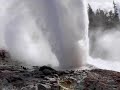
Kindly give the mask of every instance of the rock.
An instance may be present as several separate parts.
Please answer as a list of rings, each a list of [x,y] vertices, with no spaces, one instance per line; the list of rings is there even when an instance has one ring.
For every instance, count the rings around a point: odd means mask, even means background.
[[[45,74],[43,75],[49,75],[56,74],[58,72],[56,70],[52,69],[53,68],[46,66],[42,66],[44,67],[40,67],[39,71],[41,71]]]
[[[2,80],[0,80],[0,90],[2,90],[3,86],[2,84]]]
[[[31,72],[31,75],[36,78],[44,78],[45,76],[43,72],[38,70],[35,70]]]
[[[37,90],[37,87],[35,86],[28,86],[21,88],[21,90]]]
[[[51,90],[61,90],[59,85],[57,84],[51,86]]]
[[[56,83],[57,83],[57,82],[56,78],[54,78],[46,77],[45,79],[49,81],[51,82],[49,83],[53,83],[51,84]]]
[[[50,71],[55,71],[55,72],[57,71],[52,68],[47,66],[43,66],[39,68],[39,71],[43,71],[45,69],[52,70]]]
[[[51,90],[51,86],[46,84],[38,84],[37,87],[38,85],[38,90]]]
[[[48,69],[44,69],[42,72],[45,74],[43,75],[52,75],[52,71]]]
[[[2,60],[6,60],[4,59],[10,57],[10,55],[7,50],[1,49],[0,50],[0,57]]]
[[[23,69],[23,67],[9,66],[0,66],[0,90],[4,89],[5,90],[62,90],[64,89],[69,90],[73,89],[71,90],[120,90],[120,72],[118,72],[107,70],[97,69],[89,70],[71,71],[57,71],[53,69],[50,67],[45,66],[41,67],[36,67],[32,70],[27,69]]]
[[[7,81],[10,83],[21,81],[23,81],[23,79],[19,77],[12,76],[8,78],[7,77]]]

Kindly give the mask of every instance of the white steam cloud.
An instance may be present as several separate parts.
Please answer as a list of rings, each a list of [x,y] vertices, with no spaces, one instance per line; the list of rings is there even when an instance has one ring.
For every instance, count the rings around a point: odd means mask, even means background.
[[[120,61],[120,54],[119,56],[120,52],[120,31],[118,31],[112,30],[114,31],[110,31],[102,35],[98,41],[98,45],[105,50],[106,54],[107,52],[106,59],[110,60],[111,58],[111,60]]]
[[[112,70],[116,71],[120,71],[120,66],[119,68],[120,62],[120,34],[119,27],[114,29],[103,31],[105,32],[101,31],[100,27],[97,31],[96,29],[96,33],[91,32],[93,33],[91,34],[96,34],[95,38],[96,38],[94,45],[93,49],[94,48],[91,55],[92,55],[94,59],[90,58],[89,59],[88,63],[94,65],[99,68],[104,69]]]
[[[89,64],[90,64],[102,69],[107,69],[111,70],[120,71],[119,67],[120,63],[120,54],[119,56],[120,50],[120,31],[118,30],[114,30],[114,33],[112,30],[107,32],[96,32],[92,33],[92,34],[96,33],[96,37],[95,35],[96,40],[92,56],[97,59],[90,58],[88,59],[89,46],[88,33],[88,26],[87,5],[85,1],[86,0],[0,0],[0,46],[1,48],[5,48],[9,50],[13,58],[22,62],[29,65],[48,65],[56,66],[60,65],[61,68],[67,69],[78,68],[86,63],[86,59]]]
[[[12,0],[11,3],[6,0],[7,1],[5,2],[10,4],[6,6],[9,7],[5,9],[5,14],[4,18],[5,22],[4,24],[5,38],[5,43],[12,56],[13,57],[17,60],[19,60],[28,64],[29,65],[45,65],[49,64],[53,66],[57,66],[60,65],[60,67],[65,69],[78,68],[85,64],[88,54],[88,24],[87,5],[85,1],[86,0],[19,0]]]

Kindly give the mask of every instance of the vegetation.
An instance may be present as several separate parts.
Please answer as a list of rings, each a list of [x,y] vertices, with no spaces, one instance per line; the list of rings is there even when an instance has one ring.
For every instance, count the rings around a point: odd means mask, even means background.
[[[90,24],[89,25],[89,29],[91,30],[95,30],[97,28],[101,27],[104,29],[102,30],[107,30],[117,27],[119,24],[120,26],[120,21],[118,11],[118,9],[115,2],[113,2],[113,10],[107,11],[99,9],[98,9],[94,12],[90,5],[88,5],[88,11]]]

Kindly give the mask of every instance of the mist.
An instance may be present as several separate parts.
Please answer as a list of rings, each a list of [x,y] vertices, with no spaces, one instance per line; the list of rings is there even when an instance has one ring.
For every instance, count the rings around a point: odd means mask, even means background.
[[[3,10],[4,14],[0,17],[3,18],[4,23],[2,23],[3,29],[2,28],[3,34],[3,38],[6,48],[10,53],[13,59],[23,63],[26,65],[36,66],[50,65],[54,67],[59,66],[59,68],[67,69],[78,68],[85,64],[88,57],[89,48],[88,31],[88,22],[87,5],[85,1],[85,0],[64,1],[64,0],[59,1],[55,0],[47,1],[49,0],[20,0],[22,1],[14,0],[10,1],[4,1],[4,3],[7,3],[4,9]]]
[[[97,32],[91,32],[91,35],[95,34],[93,35],[96,37],[93,37],[97,40],[93,41],[90,41],[95,43],[93,44],[95,45],[91,46],[91,57],[89,57],[88,63],[89,63],[99,68],[104,69],[112,70],[116,71],[120,71],[119,64],[120,66],[120,54],[119,56],[120,52],[120,30],[119,32],[120,28],[118,27],[110,30],[101,31],[103,30],[103,28],[99,28],[95,31]]]
[[[5,49],[9,51],[13,59],[19,62],[21,62],[26,66],[38,66],[49,65],[53,67],[58,67],[64,69],[73,69],[77,68],[78,69],[86,64],[94,65],[96,67],[103,69],[113,70],[116,71],[120,71],[119,67],[120,61],[120,55],[119,57],[120,49],[120,30],[119,25],[115,28],[103,30],[103,27],[96,28],[96,30],[89,31],[89,39],[88,36],[88,23],[89,25],[87,10],[87,5],[85,1],[83,0],[66,1],[62,0],[60,1],[54,0],[50,1],[44,0],[29,0],[25,0],[17,1],[19,0],[6,1],[8,0],[4,1],[2,10],[0,14],[1,23],[0,26],[1,33],[0,34],[0,47]],[[89,42],[90,44],[90,49],[89,46]],[[90,38],[90,43],[89,41]]]
[[[120,33],[119,28],[115,28],[110,30],[101,31],[103,30],[99,28],[99,30],[96,30],[96,33],[91,32],[92,36],[94,33],[95,35],[94,39],[95,37],[96,39],[94,43],[95,43],[94,49],[91,54],[93,57],[101,57],[102,59],[106,59],[111,60],[109,59],[119,61],[120,57],[119,56],[120,51],[119,53],[120,48],[119,44],[120,46]]]

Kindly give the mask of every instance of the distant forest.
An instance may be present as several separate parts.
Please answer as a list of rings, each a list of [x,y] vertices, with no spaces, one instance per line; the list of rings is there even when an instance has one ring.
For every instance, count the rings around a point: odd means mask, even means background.
[[[98,9],[95,11],[94,12],[90,5],[88,5],[88,9],[89,19],[90,23],[89,21],[89,29],[91,30],[95,30],[95,29],[100,27],[101,28],[103,29],[101,30],[107,30],[112,29],[118,27],[119,24],[120,26],[120,21],[118,11],[118,9],[115,2],[113,2],[113,10],[109,11]]]

